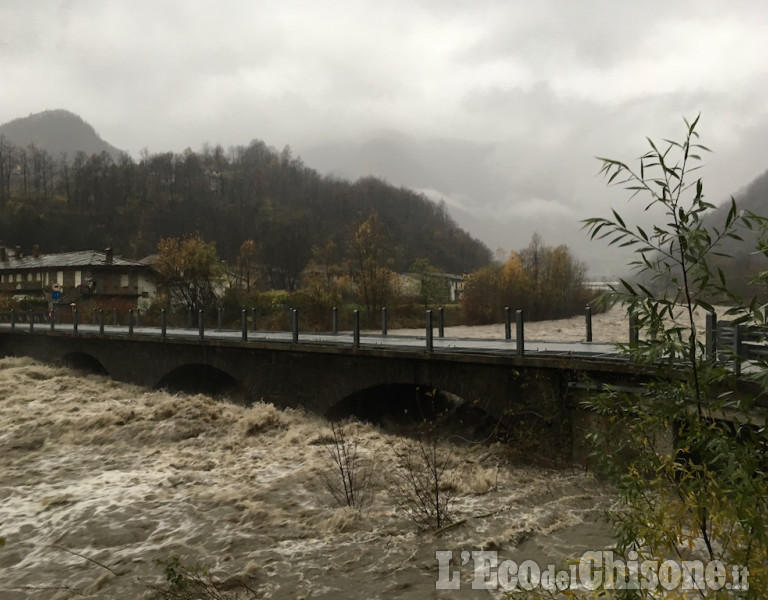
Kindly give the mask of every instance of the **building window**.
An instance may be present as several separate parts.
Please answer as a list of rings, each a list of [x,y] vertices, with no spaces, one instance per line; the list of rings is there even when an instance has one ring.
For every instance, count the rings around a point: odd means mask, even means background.
[[[82,281],[82,276],[81,271],[78,270],[74,272],[74,283],[75,287],[80,286]]]
[[[120,279],[120,283],[121,287],[128,287],[129,285],[129,275],[127,274],[121,274]]]
[[[56,281],[60,286],[63,285],[64,281],[64,272],[62,271],[57,271],[56,277]]]

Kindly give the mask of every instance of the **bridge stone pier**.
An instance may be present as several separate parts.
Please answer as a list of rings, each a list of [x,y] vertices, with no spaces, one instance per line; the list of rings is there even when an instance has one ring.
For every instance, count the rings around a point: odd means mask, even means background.
[[[0,331],[0,355],[26,355],[42,361],[83,366],[121,380],[152,388],[193,389],[198,385],[209,392],[235,388],[245,403],[263,400],[281,407],[300,407],[329,417],[353,414],[372,420],[401,417],[403,412],[423,412],[425,397],[442,409],[466,415],[468,411],[481,414],[527,444],[544,445],[551,453],[572,454],[574,413],[578,406],[573,385],[588,380],[635,382],[648,378],[625,362],[515,354],[447,352],[365,346],[358,348],[345,344],[294,344],[281,341],[240,341],[149,336],[102,335],[31,331]]]

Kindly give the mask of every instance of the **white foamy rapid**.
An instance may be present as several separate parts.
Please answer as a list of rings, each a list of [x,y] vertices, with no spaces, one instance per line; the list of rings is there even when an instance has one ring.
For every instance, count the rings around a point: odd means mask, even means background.
[[[321,417],[262,404],[247,408],[201,395],[189,396],[153,391],[20,358],[0,358],[0,534],[7,542],[0,550],[0,598],[150,598],[152,586],[166,583],[159,561],[180,555],[182,562],[208,564],[218,578],[239,577],[247,580],[262,598],[408,598],[498,596],[500,592],[436,591],[436,550],[498,549],[501,556],[556,561],[608,544],[608,529],[598,519],[614,500],[610,490],[583,472],[513,467],[507,462],[508,450],[500,445],[446,445],[456,469],[454,517],[468,520],[437,535],[421,531],[395,508],[383,485],[379,485],[370,510],[362,513],[335,505],[316,473],[327,467],[329,426]],[[394,460],[389,443],[402,441],[369,425],[360,425],[361,451],[377,460],[376,475],[392,471]]]

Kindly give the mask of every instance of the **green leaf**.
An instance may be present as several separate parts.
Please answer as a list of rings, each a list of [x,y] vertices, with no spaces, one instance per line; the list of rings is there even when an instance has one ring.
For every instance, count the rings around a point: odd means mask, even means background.
[[[619,280],[622,285],[632,296],[636,296],[637,295],[633,287],[625,280],[620,278]]]
[[[693,133],[700,118],[701,114],[702,113],[699,113],[693,122],[689,125],[688,126],[689,131],[689,135],[693,134]],[[687,125],[687,120],[686,123]]]

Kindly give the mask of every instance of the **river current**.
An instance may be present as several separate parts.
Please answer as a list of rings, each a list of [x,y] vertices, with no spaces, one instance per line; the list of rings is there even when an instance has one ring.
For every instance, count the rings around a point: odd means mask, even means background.
[[[440,448],[449,458],[454,526],[438,533],[422,530],[394,505],[386,475],[397,467],[392,449],[408,440],[365,423],[353,424],[361,455],[375,463],[372,480],[375,485],[371,504],[362,511],[336,505],[320,474],[329,470],[330,426],[322,417],[261,402],[248,408],[219,398],[154,391],[21,358],[0,358],[0,536],[6,540],[0,551],[0,599],[150,598],[154,587],[166,585],[162,562],[178,555],[183,563],[207,565],[216,580],[242,580],[264,598],[431,598],[504,597],[500,590],[471,590],[472,570],[461,569],[461,590],[437,590],[438,568],[435,551],[496,550],[502,558],[555,563],[610,544],[609,530],[600,517],[616,502],[613,490],[582,470],[521,465],[503,444],[473,444],[458,438],[443,441]]]

